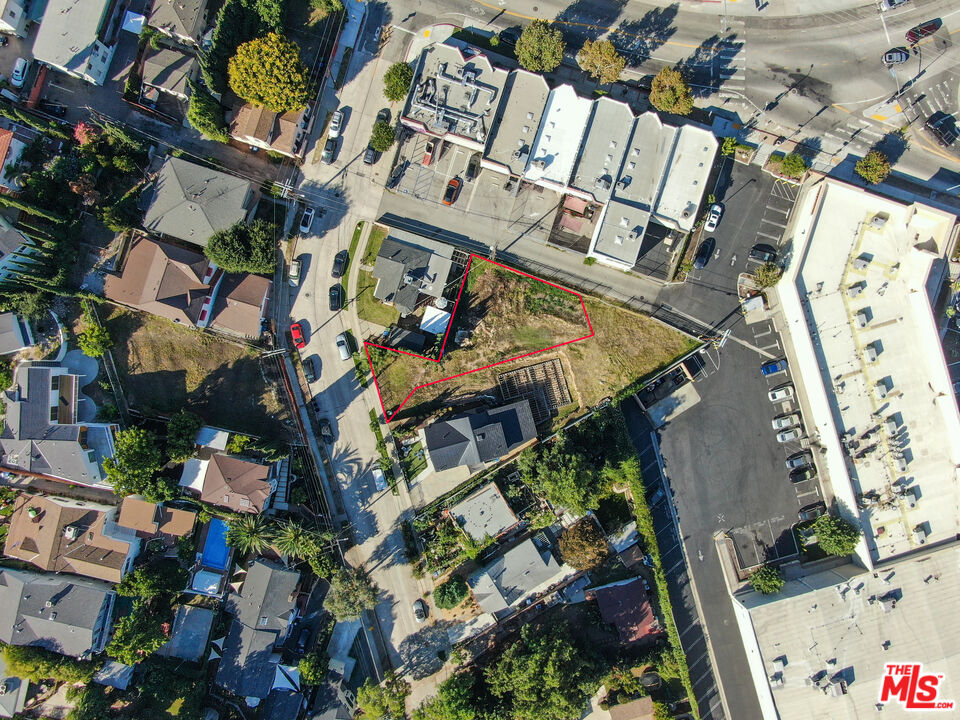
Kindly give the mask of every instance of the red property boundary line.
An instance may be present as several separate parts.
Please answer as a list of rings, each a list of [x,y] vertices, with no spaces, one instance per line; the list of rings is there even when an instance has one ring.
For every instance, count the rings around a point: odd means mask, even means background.
[[[548,281],[544,279],[501,264],[471,252],[461,283],[449,323],[445,332],[438,358],[433,358],[364,341],[364,348],[375,384],[380,405],[387,423],[392,421],[417,390],[534,355],[594,337],[594,331],[583,298],[581,294]],[[449,334],[453,326],[459,304],[474,258],[488,263],[570,294],[579,299],[590,333],[584,336],[516,356],[414,387],[397,407],[393,413],[389,414],[384,404],[379,385],[370,354],[369,347],[374,347],[400,354],[408,355],[432,362],[439,363],[443,356]]]

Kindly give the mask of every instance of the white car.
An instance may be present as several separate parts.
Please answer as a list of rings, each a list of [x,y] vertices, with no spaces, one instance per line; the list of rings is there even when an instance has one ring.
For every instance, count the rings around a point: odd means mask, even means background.
[[[335,139],[339,137],[341,132],[344,115],[343,112],[338,110],[339,111],[334,112],[331,118],[328,128],[328,138]]]
[[[799,426],[777,433],[776,438],[779,443],[784,443],[798,439],[802,436],[802,430]]]
[[[715,204],[711,206],[704,228],[706,232],[711,232],[715,231],[720,221],[723,211],[722,205]]]
[[[298,260],[292,260],[289,267],[289,281],[291,286],[298,287],[300,283],[301,273],[301,262]]]
[[[799,422],[799,415],[795,412],[790,414],[777,417],[772,420],[772,426],[774,430],[781,430],[796,426]]]
[[[782,385],[768,392],[768,397],[771,402],[776,402],[791,399],[794,395],[794,390],[792,385]]]
[[[24,86],[29,68],[29,62],[23,58],[17,58],[11,74],[10,84],[15,88],[21,88]]]
[[[315,215],[315,209],[311,207],[307,207],[302,215],[299,228],[300,233],[305,234],[309,232]]]
[[[910,0],[881,0],[880,5],[881,11],[885,11],[893,9],[906,4]]]

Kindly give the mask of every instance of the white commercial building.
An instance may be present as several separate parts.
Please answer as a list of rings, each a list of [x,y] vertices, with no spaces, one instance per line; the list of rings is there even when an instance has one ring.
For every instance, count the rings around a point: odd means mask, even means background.
[[[548,188],[562,192],[568,192],[568,184],[580,151],[581,143],[593,105],[592,101],[578,96],[570,85],[561,85],[550,92],[540,125],[524,174],[525,179]]]

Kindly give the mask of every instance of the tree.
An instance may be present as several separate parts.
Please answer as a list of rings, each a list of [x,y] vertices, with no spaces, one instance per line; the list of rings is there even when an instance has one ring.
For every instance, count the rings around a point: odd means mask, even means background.
[[[561,436],[555,442],[524,452],[519,459],[517,466],[523,480],[535,493],[546,498],[551,504],[563,507],[578,515],[585,514],[587,510],[596,509],[599,503],[599,475],[582,455],[568,450],[566,436]]]
[[[163,614],[159,613],[147,602],[139,600],[134,603],[131,612],[125,615],[117,622],[112,640],[106,648],[106,653],[111,657],[127,665],[135,665],[162,646],[168,639],[163,628],[165,620]]]
[[[329,663],[329,658],[322,650],[314,650],[303,657],[299,662],[297,668],[303,683],[314,686],[322,684],[326,676]]]
[[[341,0],[310,0],[310,5],[314,10],[323,11],[325,16],[332,12],[339,12],[343,10],[343,5]]]
[[[518,61],[526,69],[535,72],[550,72],[557,68],[562,61],[566,45],[563,39],[561,31],[555,28],[545,20],[535,20],[526,26],[516,44],[515,50]]]
[[[460,605],[470,592],[466,582],[461,576],[454,576],[436,587],[434,593],[434,601],[438,608],[445,609],[451,609]]]
[[[229,87],[242,99],[278,113],[302,110],[306,105],[308,94],[308,76],[307,71],[300,59],[300,50],[297,44],[276,33],[269,33],[265,37],[255,39],[240,45],[228,64]]]
[[[404,62],[397,62],[392,65],[385,74],[384,79],[384,94],[386,98],[392,102],[402,101],[405,98],[409,90],[414,74],[412,67],[408,64]]]
[[[470,672],[459,672],[451,676],[437,687],[437,694],[423,703],[412,713],[413,720],[474,720],[482,714],[478,708],[478,698],[475,689],[476,677]]]
[[[226,536],[227,544],[236,548],[243,553],[259,554],[269,546],[273,538],[273,529],[269,522],[263,515],[255,513],[245,513],[228,521],[228,528]]]
[[[193,128],[208,138],[221,143],[229,143],[229,137],[222,107],[208,92],[188,79],[188,82],[191,92],[187,114],[187,120]]]
[[[242,220],[228,228],[216,232],[211,236],[205,249],[207,257],[228,273],[246,272],[260,274],[273,274],[275,267],[276,235],[276,225],[257,219],[252,225],[246,225]]]
[[[3,660],[8,674],[38,683],[51,679],[61,682],[77,683],[82,682],[89,682],[93,675],[100,668],[100,663],[76,660],[42,648],[29,646],[2,645]]]
[[[158,596],[175,594],[183,590],[188,579],[188,574],[174,560],[164,560],[158,563],[138,566],[134,571],[127,574],[115,588],[118,595],[143,599],[151,599]]]
[[[338,567],[332,555],[325,550],[320,550],[306,559],[311,569],[318,577],[325,578],[329,578],[334,574]]]
[[[661,702],[653,702],[653,720],[670,720],[673,716],[668,705]]]
[[[89,357],[95,358],[102,357],[114,344],[109,332],[105,327],[95,323],[89,323],[77,338],[81,351]]]
[[[405,701],[410,692],[410,684],[391,670],[385,674],[383,682],[377,686],[369,677],[359,689],[356,696],[357,705],[364,715],[372,720],[381,720],[387,718],[394,720],[399,720],[405,717]]]
[[[778,568],[772,565],[765,564],[752,573],[749,578],[749,581],[754,590],[763,594],[774,594],[779,592],[785,583],[785,581]]]
[[[877,184],[883,182],[887,177],[891,171],[891,165],[886,155],[882,152],[878,150],[871,150],[866,156],[856,163],[855,168],[855,172],[871,184]]]
[[[581,68],[592,76],[601,84],[609,84],[617,81],[626,64],[625,58],[620,55],[611,41],[607,40],[586,40],[577,57],[577,61]]]
[[[792,153],[783,157],[779,162],[779,170],[781,174],[787,177],[797,179],[803,176],[807,169],[807,165],[803,157],[796,153]]]
[[[779,282],[783,272],[779,265],[772,262],[768,262],[757,268],[753,274],[754,283],[761,289],[766,289],[775,285]]]
[[[588,516],[581,519],[571,526],[563,531],[559,538],[558,544],[564,562],[579,570],[586,570],[596,567],[601,564],[609,554],[607,541],[592,517]]]
[[[48,292],[40,290],[25,290],[25,291],[8,295],[4,301],[4,309],[12,310],[22,317],[35,321],[42,320],[52,306],[53,296]]]
[[[492,694],[506,701],[510,709],[510,716],[518,720],[563,720],[580,717],[587,699],[596,689],[596,668],[593,659],[573,645],[566,624],[558,623],[545,628],[524,625],[519,639],[509,646],[486,671],[487,686]]]
[[[74,700],[74,706],[66,715],[67,720],[101,720],[110,716],[110,709],[114,701],[107,694],[107,689],[100,685],[92,683],[80,689]],[[71,689],[67,691],[69,695]]]
[[[822,515],[814,522],[812,527],[816,533],[819,545],[822,550],[830,555],[843,556],[851,554],[855,549],[860,539],[861,533],[860,528],[841,518],[828,515]]]
[[[689,87],[680,71],[672,67],[663,67],[653,79],[649,99],[651,104],[659,111],[679,115],[687,115],[693,110],[693,101]]]
[[[393,145],[396,135],[395,129],[389,124],[383,121],[377,121],[373,127],[369,145],[379,152],[385,152]]]
[[[176,482],[170,478],[156,476],[164,465],[156,436],[151,431],[140,428],[132,428],[117,432],[114,445],[115,449],[114,457],[104,460],[104,468],[115,493],[121,496],[132,494],[140,494],[152,503],[171,499],[176,495]]]
[[[299,559],[306,559],[318,551],[320,543],[314,534],[299,523],[291,520],[282,524],[273,537],[273,544],[280,553]]]
[[[338,620],[347,620],[358,618],[364,610],[371,609],[376,606],[379,589],[362,569],[351,569],[338,571],[331,580],[330,589],[324,605]]]
[[[182,409],[170,418],[167,427],[166,447],[169,458],[176,463],[182,463],[194,455],[196,448],[196,436],[203,424],[200,417],[193,413]]]

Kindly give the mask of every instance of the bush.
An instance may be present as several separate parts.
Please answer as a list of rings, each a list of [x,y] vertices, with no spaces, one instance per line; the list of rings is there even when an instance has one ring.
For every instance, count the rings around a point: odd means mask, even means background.
[[[78,343],[82,352],[89,357],[96,358],[102,357],[114,344],[108,330],[104,327],[98,324],[89,324],[78,337]]]
[[[314,686],[322,684],[326,675],[329,663],[329,659],[325,653],[321,650],[317,649],[304,656],[299,662],[297,666],[301,679],[304,684]]]
[[[887,177],[891,171],[891,165],[887,157],[883,152],[876,150],[871,150],[865,157],[856,163],[855,168],[855,172],[868,182],[872,184],[877,184],[883,182]]]
[[[437,607],[443,609],[451,609],[460,605],[469,594],[469,590],[466,582],[462,577],[454,576],[445,582],[437,586],[434,591],[434,601]]]
[[[193,82],[188,80],[191,93],[187,115],[188,121],[193,128],[208,138],[221,143],[229,143],[229,137],[222,107],[210,94]]]
[[[754,590],[763,594],[774,594],[779,592],[785,584],[785,581],[777,567],[765,564],[750,575],[749,581]]]
[[[276,33],[270,33],[265,37],[252,40],[239,46],[236,53],[228,62],[228,75],[230,88],[241,98],[256,105],[260,105],[278,113],[303,109],[306,105],[308,95],[307,72],[300,59],[300,49],[298,45]]]
[[[169,420],[167,428],[167,454],[174,463],[181,463],[193,456],[196,448],[196,435],[202,425],[202,420],[195,414],[182,409]]]
[[[783,272],[778,264],[770,262],[759,267],[753,274],[753,279],[757,286],[762,289],[766,289],[775,285],[779,282]]]
[[[555,28],[545,20],[535,20],[526,26],[516,44],[515,51],[518,61],[525,69],[535,72],[551,72],[561,64],[566,45],[560,30]]]
[[[405,98],[409,90],[414,74],[412,67],[404,62],[396,62],[389,68],[384,77],[384,94],[386,98],[392,102],[402,101]]]
[[[778,164],[779,173],[789,178],[797,179],[801,178],[808,169],[805,161],[802,156],[796,153],[792,153],[773,163]]]
[[[609,554],[608,546],[605,538],[593,518],[588,516],[583,518],[562,532],[558,542],[558,546],[564,562],[579,570],[588,570],[601,564]]]
[[[394,144],[396,136],[395,128],[383,121],[377,121],[373,127],[369,145],[379,152],[386,152]]]
[[[228,273],[247,272],[261,274],[272,274],[275,268],[276,256],[276,226],[260,219],[249,226],[242,220],[227,229],[215,232],[210,238],[204,250],[207,257]]]
[[[88,682],[99,668],[99,664],[91,661],[79,661],[38,647],[6,645],[2,647],[3,660],[10,675],[30,680],[37,683],[50,679],[60,682],[76,683]]]
[[[663,67],[653,79],[649,99],[650,103],[659,111],[680,115],[687,115],[693,110],[693,99],[688,85],[678,69],[670,67]]]
[[[843,519],[829,515],[822,515],[813,524],[813,529],[815,530],[820,548],[825,552],[835,556],[845,556],[851,554],[855,549],[860,539],[861,533],[860,528]]]

